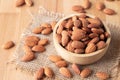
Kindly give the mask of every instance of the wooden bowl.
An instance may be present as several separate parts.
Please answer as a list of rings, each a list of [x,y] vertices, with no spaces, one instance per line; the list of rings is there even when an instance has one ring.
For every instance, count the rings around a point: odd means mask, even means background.
[[[54,45],[56,50],[58,54],[59,55],[64,59],[69,62],[83,65],[89,64],[93,63],[97,61],[101,58],[103,57],[101,56],[104,56],[109,46],[111,39],[111,35],[108,39],[107,37],[106,45],[107,44],[105,48],[101,49],[91,53],[87,54],[79,54],[73,53],[69,51],[68,51],[65,49],[59,44],[57,39],[56,38],[56,31],[60,23],[64,20],[76,15],[77,16],[82,15],[80,14],[73,14],[71,15],[70,15],[66,17],[65,17],[60,20],[59,21],[56,25],[54,29],[53,34]],[[103,23],[104,26],[106,31],[110,34],[110,31],[108,27]],[[92,18],[95,18],[95,16],[89,14],[85,14],[88,16]]]

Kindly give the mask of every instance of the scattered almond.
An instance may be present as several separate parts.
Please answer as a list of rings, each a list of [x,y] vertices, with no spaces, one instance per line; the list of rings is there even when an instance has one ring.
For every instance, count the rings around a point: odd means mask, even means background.
[[[48,77],[50,78],[53,77],[54,73],[52,69],[49,67],[45,67],[44,70],[44,74]]]
[[[101,2],[97,2],[96,5],[96,9],[101,10],[103,10],[105,7],[104,3]]]
[[[41,27],[37,27],[32,30],[32,32],[36,34],[40,34],[44,28],[45,27],[39,26]]]
[[[40,45],[44,46],[48,44],[49,43],[48,39],[41,39],[38,43],[38,45]]]
[[[35,77],[35,80],[39,80],[43,78],[44,72],[44,68],[39,68],[41,69],[37,70],[34,77]]]
[[[109,75],[107,73],[103,72],[97,72],[96,74],[96,78],[97,77],[103,80],[107,80],[109,77]]]
[[[26,5],[30,6],[34,5],[33,4],[32,0],[25,0]]]
[[[46,35],[50,34],[52,32],[52,28],[48,27],[46,28],[43,30],[42,30],[41,34]]]
[[[89,9],[91,6],[91,2],[88,0],[84,0],[83,2],[83,6],[85,9]]]
[[[40,45],[35,45],[34,47],[33,45],[32,51],[39,52],[44,52],[46,50],[44,46]]]
[[[5,43],[2,47],[2,48],[6,49],[10,49],[11,48],[15,46],[13,45],[15,45],[13,41],[9,41]]]
[[[24,45],[23,49],[25,53],[27,52],[31,52],[32,50],[29,46],[25,45]]]
[[[105,14],[110,15],[114,15],[116,12],[114,10],[107,8],[106,7],[103,11]]]
[[[50,23],[52,27],[52,31],[57,23],[56,21],[53,21]]]
[[[61,56],[55,55],[51,55],[48,57],[50,61],[55,62],[61,61],[62,60]]]
[[[85,12],[83,7],[79,5],[74,5],[72,8],[72,10],[77,12],[84,13]]]
[[[65,67],[61,67],[59,70],[60,73],[64,76],[68,78],[71,78],[72,76],[71,72],[66,68]]]
[[[57,61],[55,64],[59,67],[66,67],[67,66],[67,62],[65,61]]]
[[[42,23],[41,26],[47,28],[51,28],[51,25],[48,23]]]
[[[15,3],[16,7],[23,6],[21,5],[25,4],[25,0],[16,0],[16,5]]]
[[[80,70],[77,64],[72,64],[72,68],[73,70],[76,74],[80,74],[81,71]]]
[[[82,70],[80,74],[81,77],[83,78],[87,78],[91,73],[92,72],[91,69],[87,68],[86,68]]]

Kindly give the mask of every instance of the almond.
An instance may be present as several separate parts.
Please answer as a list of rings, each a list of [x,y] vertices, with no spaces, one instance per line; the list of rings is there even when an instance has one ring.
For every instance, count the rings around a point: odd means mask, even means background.
[[[72,47],[74,48],[81,49],[79,48],[84,48],[85,46],[85,44],[80,41],[73,41],[71,44]]]
[[[22,58],[21,61],[26,62],[33,60],[35,58],[35,54],[31,51],[27,52]]]
[[[81,15],[79,15],[79,18],[86,18],[87,17],[85,13],[81,13]]]
[[[97,44],[97,48],[98,50],[106,47],[106,43],[103,41],[99,41]]]
[[[32,0],[25,0],[26,5],[30,6],[34,5],[33,4]]]
[[[94,33],[100,34],[104,33],[104,30],[102,28],[98,29],[97,28],[93,28],[90,30]]]
[[[83,42],[89,40],[89,37],[87,36],[84,38],[80,40],[83,41]]]
[[[96,33],[93,33],[89,34],[90,39],[91,38],[94,38],[100,36]]]
[[[96,37],[92,39],[88,44],[89,46],[90,43],[94,43],[95,44],[99,41],[99,37]]]
[[[57,34],[61,34],[63,30],[64,27],[61,25],[60,24],[57,30]]]
[[[42,27],[51,28],[51,25],[48,23],[42,23],[41,25]]]
[[[65,26],[65,28],[69,28],[68,29],[72,28],[73,24],[73,21],[70,19],[69,19]]]
[[[96,75],[97,77],[103,80],[107,80],[109,77],[109,75],[107,73],[103,72],[97,72]]]
[[[85,50],[85,53],[90,53],[95,51],[96,49],[96,45],[94,43],[90,43],[89,46],[88,44]]]
[[[88,20],[87,20],[84,18],[79,18],[82,22],[82,26],[85,27],[87,27],[89,23]]]
[[[87,27],[82,27],[82,30],[86,32],[87,33],[91,33],[91,29]]]
[[[49,43],[48,39],[41,39],[38,43],[38,45],[40,45],[44,46],[48,44]]]
[[[110,34],[107,32],[104,33],[104,34],[106,38],[110,37]]]
[[[84,13],[85,12],[83,7],[79,5],[74,5],[72,8],[72,10],[77,12]]]
[[[74,40],[80,40],[86,36],[86,32],[81,29],[76,29],[72,31],[72,34],[71,39]]]
[[[74,52],[74,48],[71,46],[72,41],[71,41],[67,44],[66,49],[69,51]]]
[[[79,20],[75,20],[73,24],[74,24],[75,27],[77,27],[81,26],[81,21]]]
[[[73,63],[72,66],[73,71],[77,74],[80,74],[81,71],[80,70],[78,66],[78,65]]]
[[[82,70],[80,74],[81,77],[83,78],[87,78],[91,73],[92,72],[91,69],[87,68],[86,68]]]
[[[58,61],[54,64],[56,64],[56,66],[61,67],[66,67],[67,66],[67,62],[65,61]]]
[[[97,24],[93,23],[90,24],[86,27],[91,28],[97,28],[101,27]]]
[[[15,45],[13,41],[9,41],[5,43],[2,47],[4,49],[9,49],[13,47],[15,46],[13,45]]]
[[[15,3],[16,7],[22,6],[25,2],[25,0],[16,0],[16,5]]]
[[[96,9],[98,10],[102,10],[106,7],[105,6],[103,2],[100,2],[96,3]]]
[[[62,30],[62,46],[66,46],[68,44],[69,40],[68,32],[64,30],[63,32]]]
[[[39,26],[41,27],[37,27],[32,30],[32,32],[36,34],[40,34],[44,28],[45,27]]]
[[[72,18],[72,22],[73,21],[77,20],[78,17],[77,16],[73,16]]]
[[[55,55],[51,55],[48,57],[50,61],[55,62],[61,61],[62,60],[61,56]]]
[[[64,76],[68,78],[71,78],[72,76],[71,72],[66,68],[65,67],[61,67],[59,70],[60,73]]]
[[[56,39],[57,39],[60,44],[61,42],[62,36],[60,34],[56,34]]]
[[[39,52],[44,52],[46,50],[44,46],[40,45],[35,45],[34,47],[33,45],[32,51]]]
[[[53,21],[50,23],[52,27],[52,30],[54,30],[54,28],[57,23],[56,21]]]
[[[104,34],[101,34],[100,37],[101,40],[104,40],[105,38]]]
[[[75,49],[74,52],[78,54],[84,53],[84,49]]]
[[[40,41],[39,37],[35,36],[27,36],[25,39],[25,44],[30,47],[32,47],[38,44],[39,39]]]
[[[92,23],[98,26],[102,25],[101,20],[100,22],[99,18],[87,18],[88,21],[92,24]]]
[[[44,68],[41,68],[35,72],[35,77],[34,75],[35,79],[35,80],[39,80],[43,78],[44,72]]]
[[[91,2],[88,0],[84,0],[83,2],[83,6],[85,9],[89,9],[91,6]]]
[[[52,32],[52,28],[48,27],[46,28],[43,30],[42,30],[41,34],[46,35],[50,34]]]
[[[46,76],[51,78],[51,76],[52,78],[54,74],[52,69],[49,67],[45,67],[44,69],[44,73]]]
[[[106,7],[103,11],[105,14],[110,15],[114,15],[116,12],[114,10],[107,8]]]

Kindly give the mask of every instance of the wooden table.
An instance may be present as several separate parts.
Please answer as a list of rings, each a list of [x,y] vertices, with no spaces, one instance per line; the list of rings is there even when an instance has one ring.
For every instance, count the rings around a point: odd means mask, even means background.
[[[75,4],[81,4],[81,0],[33,0],[34,2],[34,6],[32,7],[24,6],[17,8],[15,6],[15,0],[0,0],[0,38],[0,45],[1,45],[5,42],[9,40],[11,40],[15,41],[16,45],[18,45],[21,33],[22,33],[25,27],[27,27],[31,20],[32,19],[28,13],[28,11],[33,12],[31,13],[36,13],[39,7],[39,6],[43,6],[47,9],[51,11],[58,12],[60,12],[66,14],[75,13],[71,11],[71,6]],[[0,80],[33,80],[33,77],[29,74],[24,73],[18,70],[16,72],[14,65],[7,65],[6,63],[11,55],[12,55],[14,50],[15,50],[15,47],[9,50],[5,50],[1,48],[0,49]],[[104,1],[106,6],[113,9],[117,12],[117,15],[111,16],[106,15],[101,12],[96,10],[95,8],[95,4],[94,4],[97,0],[91,0],[93,5],[92,5],[91,9],[87,10],[88,13],[95,15],[99,17],[103,20],[108,21],[108,22],[120,25],[120,1],[110,2],[105,1],[103,0],[98,0],[104,2],[102,1]],[[120,77],[119,78],[120,80]]]

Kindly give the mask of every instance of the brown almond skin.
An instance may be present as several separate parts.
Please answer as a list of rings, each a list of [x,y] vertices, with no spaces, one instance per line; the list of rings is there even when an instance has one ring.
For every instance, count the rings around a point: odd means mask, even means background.
[[[99,37],[96,37],[92,39],[88,44],[89,46],[90,43],[94,43],[95,44],[99,41]]]
[[[74,52],[78,54],[80,54],[84,53],[84,49],[75,49]]]
[[[41,68],[35,72],[35,77],[34,75],[35,79],[35,80],[39,80],[43,78],[44,72],[44,68]]]
[[[66,49],[69,51],[74,52],[74,48],[71,46],[72,41],[71,41],[67,44]]]
[[[87,78],[91,73],[92,72],[91,69],[87,68],[86,68],[82,70],[80,74],[81,77],[83,78]]]
[[[96,33],[93,33],[89,34],[90,39],[91,38],[94,38],[100,36]]]
[[[48,44],[49,43],[48,39],[41,39],[38,43],[38,45],[40,45],[44,46]]]
[[[35,45],[34,47],[33,45],[32,51],[39,52],[44,52],[46,50],[44,46],[40,45]]]
[[[89,46],[88,44],[85,50],[85,53],[88,53],[86,54],[96,51],[96,45],[94,43],[90,43]]]
[[[42,23],[41,26],[47,28],[52,28],[52,26],[48,23]]]
[[[28,52],[32,51],[31,47],[30,47],[26,45],[24,45],[23,49],[25,53]]]
[[[66,46],[68,44],[69,40],[68,32],[64,30],[63,32],[62,30],[62,46]]]
[[[104,13],[108,15],[113,15],[117,13],[113,10],[108,8],[105,8],[103,11]]]
[[[79,73],[81,72],[77,64],[73,63],[72,66],[73,71],[77,74],[81,74]]]
[[[97,46],[98,51],[100,49],[102,49],[106,47],[106,43],[104,41],[100,41],[96,44]]]
[[[61,67],[67,67],[67,62],[65,61],[58,61],[54,64],[56,64],[56,66],[60,68]]]
[[[27,36],[25,39],[25,45],[30,46],[28,47],[32,47],[38,44],[38,41],[41,39],[39,37],[35,36]]]
[[[107,32],[104,33],[104,34],[106,38],[110,37],[110,34]]]
[[[81,49],[85,47],[85,44],[80,41],[73,41],[71,44],[72,47],[74,48]]]
[[[83,2],[83,6],[85,9],[89,9],[91,6],[91,2],[88,0],[84,0]]]
[[[52,69],[49,67],[45,67],[44,70],[44,74],[48,77],[50,78],[53,77],[54,73]]]
[[[77,16],[73,16],[72,19],[72,21],[76,21],[78,17]]]
[[[104,40],[105,39],[105,35],[103,34],[101,34],[100,37],[101,40]]]
[[[87,27],[89,23],[88,20],[87,20],[84,18],[79,18],[82,22],[82,26],[85,27]]]
[[[46,35],[50,34],[52,32],[52,28],[48,27],[49,28],[44,28],[46,29],[42,30],[41,34]]]
[[[103,72],[97,72],[96,75],[96,77],[100,78],[98,79],[106,80],[110,77],[109,76],[107,73]]]
[[[60,73],[64,76],[68,78],[71,78],[72,76],[71,72],[69,71],[70,70],[64,67],[61,67],[59,70]]]
[[[86,27],[91,28],[97,28],[101,27],[97,24],[93,23],[90,24]]]
[[[26,52],[26,53],[21,59],[21,61],[26,62],[31,61],[35,58],[35,54],[32,52]]]
[[[25,0],[16,0],[16,4],[15,2],[16,7],[19,7],[23,5],[24,3],[25,5]]]
[[[62,36],[60,34],[56,34],[56,39],[57,39],[60,44],[61,42]]]
[[[100,2],[97,2],[96,5],[96,9],[99,10],[103,10],[105,7],[104,3]]]
[[[30,6],[29,7],[33,5],[33,4],[32,0],[25,0],[26,5]]]
[[[98,29],[97,28],[93,28],[90,30],[94,33],[100,34],[104,33],[104,30],[102,28]]]
[[[15,45],[13,41],[9,41],[5,43],[2,47],[4,49],[9,49],[13,47],[15,46],[13,45]]]
[[[39,26],[41,27],[37,27],[32,30],[32,32],[36,34],[40,34],[44,28],[45,27]]]
[[[48,57],[50,61],[55,62],[61,61],[62,60],[61,56],[55,55],[51,55]]]
[[[69,19],[65,26],[65,28],[69,28],[68,29],[72,28],[73,24],[73,21],[70,19]]]
[[[74,26],[77,27],[81,26],[81,21],[79,20],[75,20],[74,22]]]
[[[63,30],[64,27],[62,27],[64,26],[60,24],[57,30],[57,34],[61,34]]]

